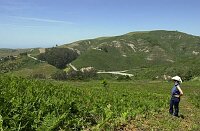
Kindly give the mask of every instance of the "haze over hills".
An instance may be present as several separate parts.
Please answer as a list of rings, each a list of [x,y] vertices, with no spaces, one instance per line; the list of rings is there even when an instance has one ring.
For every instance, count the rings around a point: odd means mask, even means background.
[[[141,76],[154,77],[165,74],[180,74],[184,72],[189,73],[195,74],[195,76],[199,76],[200,54],[200,37],[187,34],[182,32],[174,31],[157,30],[155,31],[131,32],[120,36],[106,37],[102,37],[94,39],[83,40],[55,47],[57,48],[69,48],[75,51],[79,54],[79,57],[71,62],[75,67],[79,69],[86,67],[93,67],[100,71],[121,71],[126,70],[130,73]],[[36,57],[40,52],[37,48],[28,52]]]

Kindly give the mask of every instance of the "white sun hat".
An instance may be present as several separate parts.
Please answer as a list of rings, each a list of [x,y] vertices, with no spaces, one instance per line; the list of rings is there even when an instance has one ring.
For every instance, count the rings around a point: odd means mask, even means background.
[[[180,77],[179,76],[176,76],[172,77],[172,80],[175,80],[180,82],[181,84],[182,82],[182,81]]]

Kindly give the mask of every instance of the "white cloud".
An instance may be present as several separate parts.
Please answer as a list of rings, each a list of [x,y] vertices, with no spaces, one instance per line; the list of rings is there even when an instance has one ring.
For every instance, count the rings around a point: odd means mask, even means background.
[[[27,20],[32,21],[41,22],[54,23],[58,23],[71,24],[75,24],[72,22],[60,20],[48,19],[38,18],[32,17],[28,17],[14,16],[10,16],[10,17],[23,20]]]

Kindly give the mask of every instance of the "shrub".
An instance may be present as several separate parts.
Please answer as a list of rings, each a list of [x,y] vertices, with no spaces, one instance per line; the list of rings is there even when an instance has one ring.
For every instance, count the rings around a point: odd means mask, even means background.
[[[100,83],[102,84],[104,88],[108,88],[108,86],[109,86],[107,81],[105,79]]]
[[[51,78],[57,80],[66,80],[67,79],[67,75],[65,71],[59,71],[55,72],[55,73],[51,75]]]
[[[67,79],[72,80],[83,80],[84,78],[83,72],[79,71],[73,71],[75,70],[68,72],[67,75]]]
[[[117,77],[118,82],[119,81],[124,80],[129,81],[127,80],[131,80],[130,76],[126,75],[121,75]]]
[[[37,73],[32,75],[29,77],[36,79],[46,79],[46,76],[43,74],[41,73]]]
[[[86,70],[82,71],[84,70],[78,71],[74,71],[74,70],[67,73],[67,79],[72,80],[80,80],[93,79],[97,77],[97,74],[95,69],[91,69],[93,70]]]

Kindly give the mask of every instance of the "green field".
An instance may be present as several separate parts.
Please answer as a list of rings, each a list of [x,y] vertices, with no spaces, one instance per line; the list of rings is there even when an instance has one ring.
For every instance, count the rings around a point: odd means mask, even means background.
[[[184,118],[178,118],[168,115],[168,108],[170,96],[170,90],[174,83],[157,81],[131,81],[127,82],[105,81],[93,81],[84,82],[82,81],[76,81],[62,82],[42,80],[34,80],[1,75],[0,80],[0,129],[7,130],[22,130],[26,131],[37,130],[97,130],[200,130],[200,107],[199,103],[200,97],[200,85],[198,81],[183,83],[182,88],[184,92],[180,105],[180,113]]]

